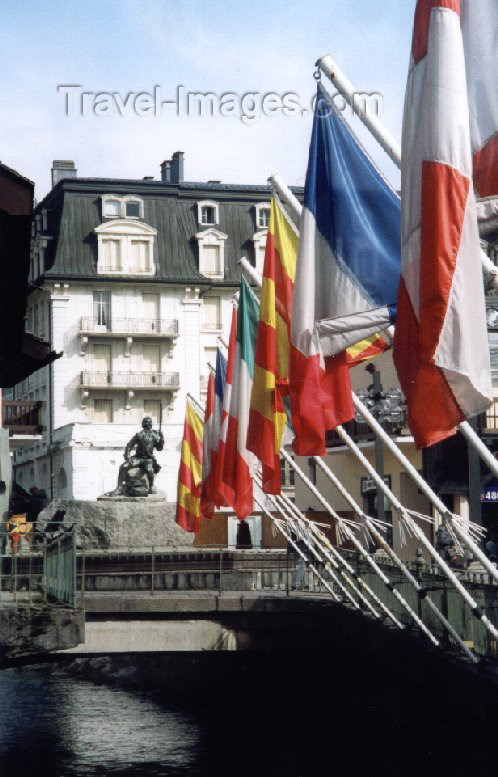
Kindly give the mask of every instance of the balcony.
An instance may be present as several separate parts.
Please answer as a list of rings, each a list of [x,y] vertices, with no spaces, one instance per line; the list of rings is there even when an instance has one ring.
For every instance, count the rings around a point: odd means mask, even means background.
[[[366,442],[371,442],[375,440],[375,434],[366,422],[351,420],[341,425],[355,443]],[[401,438],[405,437],[412,441],[410,429],[405,425],[401,425],[397,422],[393,423],[388,421],[383,421],[382,425],[386,432],[392,437]],[[334,430],[326,432],[325,442],[327,448],[331,448],[344,446],[344,443]]]
[[[498,436],[498,399],[494,399],[493,402],[482,417],[481,428],[482,433],[488,435],[493,435]]]
[[[178,335],[178,320],[174,319],[120,318],[114,318],[106,324],[99,323],[94,317],[82,317],[80,321],[79,330],[80,335],[127,337],[132,336],[152,338],[176,338]]]
[[[168,373],[160,372],[96,372],[82,371],[80,377],[80,386],[84,389],[104,389],[147,390],[156,390],[160,389],[174,391],[179,390],[179,373],[175,372]]]
[[[23,445],[32,443],[36,439],[40,439],[44,428],[41,423],[42,417],[43,402],[39,401],[11,400],[4,400],[2,403],[2,427],[8,429],[11,448],[15,448]]]

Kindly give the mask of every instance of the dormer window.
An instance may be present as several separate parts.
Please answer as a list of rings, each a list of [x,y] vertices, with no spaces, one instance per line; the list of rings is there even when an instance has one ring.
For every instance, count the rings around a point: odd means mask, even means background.
[[[125,202],[126,218],[140,218],[140,207],[138,202],[132,202]]]
[[[213,226],[219,223],[219,211],[218,206],[215,202],[209,201],[202,201],[197,204],[198,210],[198,221],[200,225],[207,226]]]
[[[214,279],[224,279],[224,244],[228,236],[225,234],[211,227],[196,234],[199,248],[199,272],[205,276]]]
[[[105,201],[104,206],[104,216],[112,218],[116,218],[120,217],[121,207],[121,203],[117,200],[111,199]]]
[[[270,203],[260,203],[256,205],[256,225],[258,229],[268,229],[269,225],[270,217]]]
[[[118,274],[131,275],[155,275],[156,271],[153,255],[154,241],[157,231],[144,223],[124,218],[108,221],[95,229],[98,240],[98,257],[97,270],[98,274],[114,275]]]
[[[103,217],[109,219],[123,218],[132,219],[144,219],[144,209],[142,200],[133,196],[119,197],[112,195],[106,195],[102,197],[102,209]]]
[[[133,219],[138,218],[144,219],[144,210],[143,201],[140,199],[132,196],[128,196],[123,199],[123,206],[122,217]]]

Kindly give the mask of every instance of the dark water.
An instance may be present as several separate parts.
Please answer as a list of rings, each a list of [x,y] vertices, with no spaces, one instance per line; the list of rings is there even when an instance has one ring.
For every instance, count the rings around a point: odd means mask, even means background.
[[[138,681],[132,664],[121,673],[121,684],[96,682],[68,674],[56,665],[7,669],[0,672],[0,777],[209,777],[374,777],[403,777],[437,775],[441,777],[498,777],[497,719],[488,705],[470,704],[459,689],[435,684],[435,677],[405,677],[400,669],[396,678],[355,660],[352,666],[337,656],[270,655],[252,656],[225,653],[194,658],[179,657],[170,661],[156,684],[150,676]]]

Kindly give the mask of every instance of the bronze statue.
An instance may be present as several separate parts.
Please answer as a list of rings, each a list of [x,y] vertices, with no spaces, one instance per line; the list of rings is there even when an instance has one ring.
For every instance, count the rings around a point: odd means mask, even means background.
[[[153,485],[154,477],[161,468],[154,456],[154,449],[161,451],[164,445],[164,438],[161,430],[157,431],[152,429],[153,423],[151,417],[145,417],[142,422],[142,430],[136,433],[127,444],[124,453],[125,462],[120,466],[118,477],[118,485],[112,495],[141,495],[145,496],[156,493]],[[140,494],[140,483],[136,487],[138,492],[134,493],[134,483],[128,483],[132,469],[138,469],[140,481],[145,473],[148,483],[148,492]],[[135,455],[130,454],[135,448]]]

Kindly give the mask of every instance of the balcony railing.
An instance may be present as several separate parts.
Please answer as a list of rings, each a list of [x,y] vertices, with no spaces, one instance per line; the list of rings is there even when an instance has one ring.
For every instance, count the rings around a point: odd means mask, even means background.
[[[174,319],[140,318],[114,318],[106,324],[99,323],[98,319],[91,317],[82,317],[80,323],[80,334],[107,334],[165,336],[174,337],[178,335],[178,320]]]
[[[342,425],[344,429],[355,442],[367,441],[371,441],[375,439],[375,434],[367,423],[360,422],[355,420],[351,420]],[[382,426],[389,435],[397,437],[403,437],[410,436],[410,429],[406,426],[401,426],[397,423],[391,423],[387,421],[383,421]],[[344,443],[334,430],[327,431],[325,440],[327,447],[334,447],[343,446]]]
[[[43,429],[41,422],[41,416],[43,403],[39,401],[9,400],[2,401],[2,425],[9,430],[10,434],[41,434]]]
[[[487,434],[491,434],[498,435],[498,399],[494,399],[492,405],[488,408],[486,412],[482,418],[482,432]]]
[[[155,389],[160,388],[172,390],[177,390],[179,387],[179,373],[147,372],[96,372],[82,371],[80,378],[80,386],[86,388],[107,388],[130,389]]]

